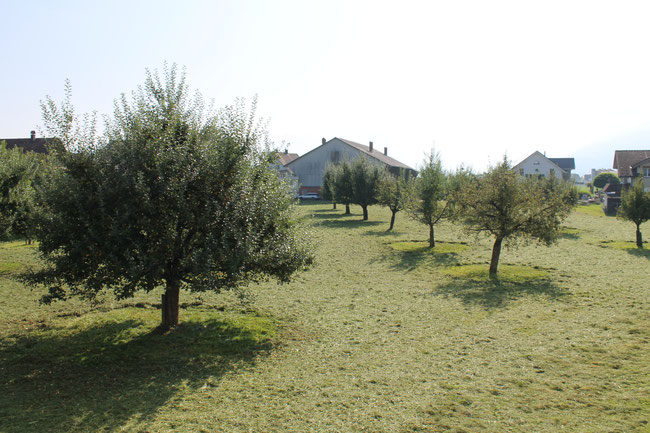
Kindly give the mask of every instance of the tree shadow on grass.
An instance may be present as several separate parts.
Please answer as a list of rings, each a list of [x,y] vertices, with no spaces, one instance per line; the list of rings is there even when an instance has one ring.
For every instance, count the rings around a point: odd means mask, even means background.
[[[396,230],[389,231],[387,230],[372,230],[364,233],[363,234],[367,236],[371,236],[392,237],[397,237],[402,235],[404,233]],[[386,223],[387,228],[388,227],[389,223]]]
[[[317,213],[319,212],[323,212],[318,210],[313,214],[311,216],[312,218],[317,219],[325,220],[329,219],[333,219],[333,220],[345,217],[349,217],[353,215],[354,214],[347,214],[347,215],[340,211],[335,211],[324,213]],[[340,213],[335,213],[335,212],[339,212]]]
[[[374,226],[386,223],[378,221],[366,221],[353,219],[337,220],[327,219],[329,220],[322,220],[319,224],[326,227],[337,228],[349,228],[347,229],[356,228]],[[351,215],[347,215],[348,217]]]
[[[631,255],[638,257],[643,257],[650,260],[650,249],[642,248],[628,248],[630,249],[626,249],[626,252]]]
[[[427,247],[411,251],[400,251],[391,249],[390,253],[383,255],[382,259],[390,264],[390,268],[395,271],[408,272],[412,271],[424,265],[441,266],[452,266],[459,262],[458,252],[441,252],[434,247],[432,248]],[[437,243],[442,245],[442,242]]]
[[[454,278],[450,282],[437,287],[433,294],[456,298],[462,301],[465,305],[482,307],[488,310],[506,307],[511,302],[523,297],[536,296],[542,295],[552,300],[556,300],[566,296],[566,292],[548,279],[534,279],[522,281],[502,281],[497,279],[484,281],[478,280]]]
[[[102,323],[83,329],[53,329],[39,336],[14,336],[0,342],[0,373],[3,383],[0,387],[0,418],[3,432],[46,431],[119,431],[128,423],[148,420],[184,387],[216,386],[225,373],[247,364],[254,364],[258,357],[267,354],[271,346],[269,340],[260,339],[259,335],[232,322],[214,319],[198,322],[186,322],[167,335],[155,332],[133,333],[143,323],[138,320]]]

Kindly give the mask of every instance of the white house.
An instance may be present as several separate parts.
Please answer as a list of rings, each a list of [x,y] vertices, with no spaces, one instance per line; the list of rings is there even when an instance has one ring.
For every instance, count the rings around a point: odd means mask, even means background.
[[[387,146],[381,152],[374,148],[373,142],[369,142],[368,146],[335,137],[328,141],[323,137],[322,144],[309,152],[285,164],[298,178],[300,185],[300,194],[311,192],[320,193],[323,180],[323,175],[328,164],[334,164],[344,161],[349,161],[364,156],[369,162],[386,167],[392,172],[397,174],[401,169],[415,173],[414,169],[388,156]]]
[[[573,158],[548,158],[537,150],[535,152],[513,167],[513,170],[526,177],[548,177],[553,176],[559,179],[571,180],[571,170],[575,168],[575,163]]]
[[[641,179],[644,183],[645,191],[650,191],[650,150],[616,150],[615,153],[613,167],[618,170],[618,175],[624,185],[629,185],[634,183],[637,179]]]

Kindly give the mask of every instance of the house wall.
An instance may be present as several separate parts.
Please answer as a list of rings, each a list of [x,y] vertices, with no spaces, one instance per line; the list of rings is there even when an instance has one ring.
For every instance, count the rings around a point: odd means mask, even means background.
[[[554,176],[559,179],[563,179],[563,171],[556,165],[545,158],[541,157],[538,155],[533,155],[518,164],[513,168],[516,172],[525,176],[530,175],[536,176],[543,175],[548,178],[551,174],[551,170],[554,170]]]
[[[323,180],[323,175],[328,164],[345,161],[353,160],[363,155],[370,162],[379,165],[384,165],[383,163],[371,157],[367,157],[364,153],[337,139],[333,139],[286,165],[288,166],[299,179],[301,193],[306,192],[320,192]]]

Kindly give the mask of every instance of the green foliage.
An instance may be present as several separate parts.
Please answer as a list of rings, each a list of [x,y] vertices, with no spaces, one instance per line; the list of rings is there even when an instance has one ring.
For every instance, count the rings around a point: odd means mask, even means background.
[[[344,204],[346,207],[346,214],[350,214],[349,205],[352,202],[354,197],[352,175],[351,169],[348,163],[345,162],[337,165],[328,165],[324,174],[324,178],[328,179],[327,186],[331,193],[331,198],[334,202]]]
[[[451,185],[448,177],[443,171],[439,155],[432,151],[425,159],[423,165],[420,169],[418,177],[413,182],[409,192],[410,197],[406,207],[409,214],[413,219],[429,227],[429,243],[430,247],[435,247],[434,227],[440,220],[448,218],[452,215],[452,206],[453,200],[449,200],[449,195],[451,191]]]
[[[600,173],[594,178],[592,183],[594,187],[603,188],[607,184],[621,184],[619,177],[613,173],[605,173]]]
[[[632,222],[636,225],[636,241],[637,247],[642,248],[643,244],[642,235],[640,229],[640,225],[646,221],[650,220],[650,192],[645,192],[644,189],[645,186],[642,179],[639,179],[632,187],[622,193],[621,199],[621,203],[618,210],[617,215],[621,219]]]
[[[323,177],[323,183],[321,191],[321,195],[323,200],[332,201],[334,200],[334,166],[328,166],[325,171]]]
[[[561,224],[576,204],[577,193],[572,185],[552,177],[547,179],[523,178],[512,170],[510,162],[505,157],[501,163],[490,168],[488,172],[463,185],[458,196],[459,212],[458,216],[470,233],[491,235],[495,239],[489,274],[496,274],[501,248],[503,242],[514,242],[520,239],[534,239],[547,245],[553,243],[559,236]]]
[[[44,284],[50,291],[42,300],[66,299],[70,294],[92,299],[102,290],[110,289],[118,299],[129,298],[141,290],[148,292],[160,285],[166,286],[163,302],[163,328],[177,325],[179,288],[197,291],[232,289],[270,276],[286,282],[294,272],[311,262],[312,257],[305,240],[308,235],[299,232],[286,186],[270,168],[266,132],[254,118],[254,108],[249,114],[241,101],[214,114],[205,111],[200,95],[190,98],[184,77],[173,65],[167,72],[163,83],[157,74],[148,73],[144,86],[134,93],[130,102],[123,95],[99,140],[69,138],[70,134],[59,137],[67,147],[77,151],[59,154],[61,169],[54,172],[45,188],[42,202],[46,210],[38,235],[40,252],[47,264],[46,268],[30,277],[30,282]],[[64,124],[71,116],[57,116],[70,109],[53,110],[51,104],[43,104],[43,111]],[[52,132],[70,131],[69,125],[59,124]]]
[[[46,163],[43,157],[31,152],[25,152],[18,148],[6,149],[6,142],[0,142],[0,237],[4,239],[17,236],[23,237],[30,242],[35,230],[37,208],[36,203],[36,192],[42,182],[42,173],[45,169]]]
[[[344,163],[344,165],[349,164],[350,168],[352,183],[352,203],[356,204],[362,207],[363,213],[363,220],[368,220],[368,206],[377,203],[378,187],[381,177],[386,174],[377,166],[369,163],[367,159],[362,156],[349,163]]]
[[[388,231],[390,231],[394,228],[395,215],[404,208],[408,201],[409,181],[406,176],[406,172],[402,169],[397,177],[389,174],[382,176],[379,180],[377,191],[377,203],[391,210],[391,219]]]

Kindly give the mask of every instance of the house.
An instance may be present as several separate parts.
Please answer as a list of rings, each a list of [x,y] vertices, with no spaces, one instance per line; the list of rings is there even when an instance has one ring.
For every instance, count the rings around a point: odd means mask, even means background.
[[[300,194],[311,193],[321,193],[324,171],[328,165],[364,157],[370,162],[387,168],[391,173],[399,174],[400,170],[405,170],[408,175],[413,175],[417,172],[412,168],[388,156],[387,146],[381,152],[374,148],[373,142],[369,142],[368,146],[351,141],[334,137],[328,141],[323,137],[322,144],[309,152],[293,160],[286,165],[298,178],[300,185]]]
[[[645,185],[645,191],[650,191],[650,150],[616,150],[614,157],[613,168],[617,170],[618,175],[623,185],[630,185],[636,182],[637,179],[642,179]]]
[[[526,177],[548,177],[553,176],[567,181],[571,180],[571,170],[575,169],[575,163],[574,158],[548,158],[537,150],[535,152],[513,167],[513,170]]]
[[[276,170],[281,178],[287,180],[291,186],[291,194],[298,196],[298,179],[290,168],[286,165],[300,156],[295,153],[288,153],[288,149],[283,152],[278,152],[275,154],[276,158],[272,163],[272,167]]]
[[[6,139],[0,138],[0,142],[6,142],[6,149],[19,148],[25,151],[33,152],[43,154],[49,153],[50,146],[58,140],[51,138],[36,138],[36,132],[31,130],[30,138],[24,138]]]

